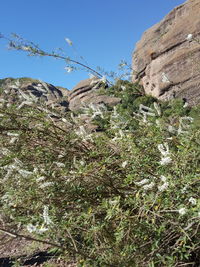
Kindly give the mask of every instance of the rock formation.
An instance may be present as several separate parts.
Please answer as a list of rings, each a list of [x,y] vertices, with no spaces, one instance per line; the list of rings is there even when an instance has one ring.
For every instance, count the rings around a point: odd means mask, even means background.
[[[35,106],[40,110],[48,113],[48,114],[58,125],[64,122],[66,127],[70,128],[71,124],[64,119],[64,121],[62,115],[65,117],[65,112],[76,111],[84,111],[79,114],[76,124],[83,125],[89,131],[95,131],[98,127],[92,122],[93,118],[91,115],[85,113],[85,110],[90,109],[104,109],[108,106],[114,106],[121,102],[121,98],[100,94],[100,89],[105,88],[106,84],[101,79],[93,78],[81,81],[70,91],[58,86],[54,86],[45,82],[28,78],[22,78],[16,79],[10,78],[0,79],[0,109],[5,106],[15,104],[19,110],[25,106]]]
[[[104,104],[110,106],[114,106],[119,103],[120,103],[121,99],[120,98],[103,95],[99,93],[99,89],[100,89],[105,86],[104,82],[100,79],[93,77],[95,78],[92,78],[80,81],[74,88],[70,91],[68,99],[69,103],[69,109],[73,111],[79,110],[80,109],[90,104]]]
[[[68,111],[68,103],[67,99],[68,91],[64,88],[60,87],[56,87],[50,84],[41,81],[28,78],[22,78],[16,79],[10,78],[0,79],[0,86],[1,90],[0,95],[0,103],[1,107],[4,103],[11,104],[25,105],[31,102],[36,102],[34,103],[44,102],[47,107],[49,106],[53,108],[56,108],[62,111]]]
[[[101,79],[98,79],[94,77],[94,78],[83,80],[81,81],[70,91],[64,88],[58,86],[54,86],[45,82],[28,78],[22,78],[16,79],[10,78],[0,79],[0,105],[2,106],[4,102],[11,104],[19,104],[23,103],[33,102],[37,103],[42,102],[48,107],[54,108],[58,109],[62,111],[69,111],[67,110],[75,111],[79,110],[91,104],[96,104],[94,105],[103,104],[113,106],[121,102],[120,98],[100,94],[99,89],[106,86]]]
[[[190,105],[194,105],[200,103],[200,64],[199,60],[200,56],[200,0],[189,0],[172,10],[163,20],[146,31],[139,42],[137,43],[136,48],[133,54],[132,63],[133,69],[135,73],[133,77],[133,82],[140,81],[144,88],[145,92],[163,100],[170,99],[174,97],[185,98]]]

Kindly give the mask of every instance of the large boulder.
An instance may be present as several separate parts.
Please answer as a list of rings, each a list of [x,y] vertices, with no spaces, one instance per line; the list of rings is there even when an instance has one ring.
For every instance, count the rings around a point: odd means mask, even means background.
[[[137,44],[133,56],[132,61],[133,71],[134,69],[133,82],[134,82],[139,80],[143,86],[146,93],[163,100],[169,99],[175,97],[186,98],[189,105],[194,105],[200,103],[200,64],[199,60],[200,56],[200,43],[198,39],[200,40],[200,0],[188,0],[183,4],[173,9],[163,20],[146,31],[143,35],[141,39]]]
[[[103,87],[105,87],[105,82],[100,79],[94,77],[84,80],[80,81],[69,93],[68,99],[69,103],[69,109],[73,111],[81,110],[83,108],[89,105],[93,104],[97,105],[100,104],[104,104],[110,106],[114,106],[122,101],[121,100],[120,98],[104,95],[99,93],[99,90]]]
[[[0,105],[4,105],[2,104],[5,103],[20,105],[23,103],[25,104],[29,102],[44,103],[48,107],[56,108],[62,111],[68,111],[68,102],[67,98],[68,94],[68,90],[64,88],[60,87],[56,87],[52,85],[45,82],[29,78],[20,78],[16,79],[12,78],[6,78],[4,79],[0,79]]]

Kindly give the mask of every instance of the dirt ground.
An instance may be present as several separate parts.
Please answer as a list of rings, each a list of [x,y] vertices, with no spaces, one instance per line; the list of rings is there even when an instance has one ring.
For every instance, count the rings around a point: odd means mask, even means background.
[[[73,262],[66,262],[52,254],[48,252],[51,246],[38,243],[38,242],[26,240],[27,239],[13,237],[6,234],[0,232],[0,267],[8,267],[17,266],[21,267],[25,266],[54,267],[76,267],[77,265]]]

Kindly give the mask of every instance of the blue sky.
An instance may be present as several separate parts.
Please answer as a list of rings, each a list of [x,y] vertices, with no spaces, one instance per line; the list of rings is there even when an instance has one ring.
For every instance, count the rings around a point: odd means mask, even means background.
[[[100,66],[108,71],[115,71],[121,60],[125,60],[131,64],[131,56],[136,42],[140,39],[143,32],[153,25],[158,22],[170,11],[175,7],[186,1],[182,0],[78,0],[36,0],[32,1],[24,0],[1,0],[0,32],[5,35],[12,33],[17,33],[26,39],[34,42],[44,49],[51,52],[53,50],[60,47],[64,49],[67,55],[74,59],[78,59],[77,55],[71,47],[65,42],[64,38],[68,38],[73,41],[74,46],[79,55],[84,57],[90,66],[94,68]],[[30,77],[43,80],[50,83],[71,89],[82,79],[88,78],[87,72],[73,72],[68,74],[64,69],[66,63],[50,58],[28,57],[24,52],[12,51],[7,49],[6,42],[0,38],[0,78],[11,77]]]

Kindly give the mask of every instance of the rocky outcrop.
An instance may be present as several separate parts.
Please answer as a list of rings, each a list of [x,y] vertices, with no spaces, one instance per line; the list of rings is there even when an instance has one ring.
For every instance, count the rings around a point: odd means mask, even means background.
[[[82,80],[70,91],[64,88],[58,86],[54,86],[45,82],[28,78],[22,78],[16,79],[10,78],[0,79],[0,109],[15,104],[17,109],[21,109],[25,106],[30,106],[45,112],[58,126],[64,123],[66,128],[70,129],[72,125],[69,121],[65,119],[66,112],[81,111],[79,115],[72,121],[79,126],[83,125],[89,132],[96,131],[99,127],[93,123],[94,115],[88,114],[87,111],[91,109],[97,114],[101,113],[101,109],[105,110],[106,106],[114,106],[121,102],[120,98],[109,96],[104,94],[100,94],[100,89],[105,89],[106,84],[102,79],[94,78]]]
[[[62,111],[68,111],[68,103],[67,96],[69,91],[64,88],[60,87],[56,87],[52,85],[42,81],[36,80],[29,78],[22,78],[16,79],[10,78],[0,79],[0,86],[1,90],[0,95],[0,103],[1,107],[4,103],[11,104],[24,105],[32,102],[35,103],[45,103],[46,106],[49,107],[58,109]]]
[[[200,64],[199,60],[200,56],[200,29],[200,0],[188,0],[188,1],[172,10],[163,20],[146,31],[139,42],[137,43],[136,48],[133,54],[132,62],[133,70],[134,70],[133,81],[134,82],[139,80],[143,86],[146,93],[154,96],[163,100],[169,99],[175,97],[186,98],[189,104],[194,105],[200,102]]]
[[[43,103],[47,107],[62,111],[76,111],[91,105],[92,104],[96,105],[101,104],[113,106],[120,103],[121,99],[116,97],[112,97],[107,95],[100,94],[100,89],[105,88],[106,86],[105,82],[100,79],[94,77],[92,78],[80,81],[70,92],[66,89],[58,86],[54,86],[45,82],[29,78],[17,78],[19,79],[10,78],[0,79],[0,108],[5,104],[15,104],[20,107],[24,105],[29,105],[30,102],[37,103]]]
[[[69,109],[73,111],[79,110],[82,108],[91,104],[96,104],[96,105],[100,104],[104,104],[110,106],[114,106],[119,103],[120,103],[121,99],[119,98],[100,94],[98,90],[102,88],[102,85],[105,89],[105,82],[100,79],[94,77],[89,79],[83,80],[76,85],[70,92],[68,97],[69,105]]]

